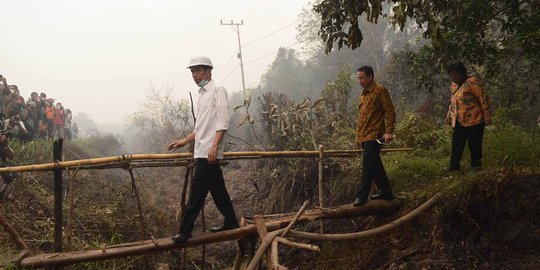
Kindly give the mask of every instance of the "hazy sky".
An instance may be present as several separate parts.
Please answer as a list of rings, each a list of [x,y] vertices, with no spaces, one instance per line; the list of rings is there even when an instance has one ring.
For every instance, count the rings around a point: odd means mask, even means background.
[[[16,84],[25,98],[33,91],[46,93],[72,110],[76,114],[82,111],[99,123],[123,123],[128,115],[137,110],[145,98],[145,91],[152,85],[159,87],[174,87],[175,98],[188,98],[188,91],[197,90],[186,67],[192,55],[206,54],[212,58],[214,65],[213,78],[231,92],[241,90],[241,79],[239,61],[236,56],[238,50],[237,35],[230,26],[220,26],[220,19],[226,22],[243,20],[244,24],[240,29],[245,66],[246,86],[250,87],[258,85],[261,75],[272,61],[279,47],[299,48],[296,39],[296,27],[301,9],[308,6],[308,0],[121,0],[95,0],[91,1],[75,0],[34,0],[0,0],[0,74],[6,76],[9,84]]]

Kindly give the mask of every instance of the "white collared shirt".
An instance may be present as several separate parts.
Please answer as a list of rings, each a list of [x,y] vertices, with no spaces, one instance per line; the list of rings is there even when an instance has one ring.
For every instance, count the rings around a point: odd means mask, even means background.
[[[195,130],[195,141],[194,158],[208,158],[208,154],[213,143],[217,131],[226,131],[229,127],[229,119],[228,98],[227,93],[225,88],[220,86],[216,87],[215,82],[212,80],[199,90],[199,97],[197,103],[196,121]],[[222,139],[218,147],[217,159],[222,159],[224,151],[224,139]]]

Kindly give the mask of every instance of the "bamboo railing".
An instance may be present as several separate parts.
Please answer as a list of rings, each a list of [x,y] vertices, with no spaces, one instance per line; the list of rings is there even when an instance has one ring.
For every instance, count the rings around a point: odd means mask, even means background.
[[[70,169],[99,169],[124,168],[123,164],[128,164],[132,167],[157,167],[180,166],[186,166],[189,164],[193,154],[185,152],[186,153],[156,154],[143,154],[127,155],[66,161],[51,163],[26,165],[0,168],[0,173],[17,172],[46,171],[69,168]],[[281,158],[285,157],[294,158],[319,158],[321,151],[273,151],[269,152],[252,151],[248,152],[225,152],[223,160],[251,159],[266,158]],[[349,157],[356,156],[362,153],[362,150],[327,150],[322,152],[325,157]],[[403,152],[412,151],[412,148],[392,148],[390,149],[382,149],[380,153],[397,152]]]

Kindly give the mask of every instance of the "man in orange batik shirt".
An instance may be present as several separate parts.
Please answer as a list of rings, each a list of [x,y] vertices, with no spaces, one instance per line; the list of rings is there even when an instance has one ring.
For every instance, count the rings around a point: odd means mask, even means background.
[[[482,144],[485,125],[491,125],[490,103],[489,98],[485,90],[483,83],[476,77],[467,75],[467,70],[462,62],[457,62],[447,66],[447,72],[452,81],[451,88],[452,95],[448,113],[447,114],[447,123],[453,127],[452,140],[452,150],[449,171],[459,171],[461,158],[464,150],[465,144],[468,143],[471,157],[471,168],[479,171],[482,167]]]

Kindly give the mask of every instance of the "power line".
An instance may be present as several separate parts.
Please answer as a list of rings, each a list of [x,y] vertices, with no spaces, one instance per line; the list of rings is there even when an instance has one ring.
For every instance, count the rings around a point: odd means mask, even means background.
[[[263,6],[271,2],[272,1],[274,0],[269,0],[265,2],[260,5],[249,13],[247,15],[243,16],[244,19],[247,18],[252,15],[252,14]]]
[[[223,82],[235,72],[240,66],[239,64],[238,66],[235,67],[237,68],[235,68],[228,74],[222,79]]]
[[[243,45],[242,47],[246,47],[254,43],[264,39],[270,36],[287,28],[295,24],[301,20],[302,19],[299,19],[274,31],[262,37],[251,41]]]
[[[216,73],[219,73],[236,55],[237,57],[237,53],[235,53],[222,65],[221,66],[221,67],[216,70]]]
[[[231,13],[234,9],[238,8],[241,4],[245,2],[245,0],[241,1],[235,6],[228,11],[223,17],[225,17]]]
[[[250,4],[241,11],[235,15],[237,16],[235,17],[240,17],[241,14],[245,11],[253,6],[253,5],[259,1],[260,0],[256,0],[252,2],[250,3],[252,4]]]
[[[279,52],[279,48],[278,50],[272,52],[268,54],[262,56],[245,62],[244,65],[250,64],[251,63],[256,62],[262,59],[275,54]],[[292,47],[301,43],[305,41],[299,41],[295,43],[288,46],[282,48],[287,48],[285,49]]]

